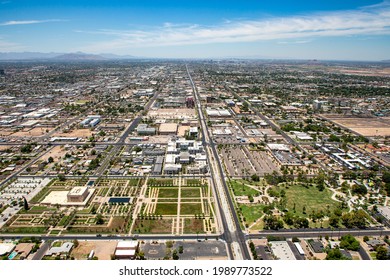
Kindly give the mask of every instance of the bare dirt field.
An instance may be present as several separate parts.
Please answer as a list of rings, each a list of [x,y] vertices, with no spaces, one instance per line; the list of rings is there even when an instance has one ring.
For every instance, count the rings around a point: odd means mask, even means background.
[[[374,76],[390,76],[390,68],[376,69],[371,69],[373,68],[367,69],[340,69],[336,68],[335,70],[341,73],[352,75]]]
[[[37,127],[30,129],[31,128],[26,128],[11,135],[14,136],[24,137],[27,136],[41,136],[46,134],[47,133],[46,130],[50,131],[51,130],[54,128],[42,127]]]
[[[364,136],[390,136],[390,118],[342,118],[325,116],[335,123],[348,128]]]
[[[0,146],[0,151],[4,151],[8,149],[11,149],[12,147],[13,146],[1,145]]]
[[[49,157],[52,157],[56,163],[60,158],[64,156],[66,152],[65,150],[66,149],[61,146],[55,146],[50,152],[44,155],[40,158],[43,161],[47,161]]]
[[[109,260],[111,259],[111,255],[115,253],[115,249],[117,245],[117,241],[80,241],[78,247],[73,250],[71,254],[76,260],[84,260],[88,258],[88,256],[93,249],[94,251],[94,255],[100,260]]]
[[[8,136],[13,134],[14,133],[12,129],[3,128],[1,129],[0,130],[0,136]]]
[[[180,125],[178,129],[178,136],[184,137],[185,136],[185,132],[190,129],[190,126],[184,126]]]
[[[59,137],[82,137],[80,138],[88,137],[92,136],[93,133],[92,132],[90,129],[75,129],[75,130],[65,133],[57,133],[52,136]]]

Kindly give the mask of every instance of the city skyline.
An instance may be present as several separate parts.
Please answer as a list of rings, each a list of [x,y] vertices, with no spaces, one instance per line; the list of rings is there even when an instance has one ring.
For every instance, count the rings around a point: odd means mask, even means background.
[[[142,57],[175,58],[225,58],[230,57],[249,58],[314,59],[357,60],[387,60],[390,46],[390,1],[344,1],[340,3],[333,1],[322,3],[275,1],[271,3],[258,3],[254,1],[247,1],[238,5],[233,1],[207,3],[203,0],[196,3],[182,3],[178,1],[147,1],[127,3],[98,1],[91,4],[86,1],[68,1],[64,4],[36,0],[33,5],[27,1],[1,1],[0,6],[0,52],[62,52],[109,53]]]

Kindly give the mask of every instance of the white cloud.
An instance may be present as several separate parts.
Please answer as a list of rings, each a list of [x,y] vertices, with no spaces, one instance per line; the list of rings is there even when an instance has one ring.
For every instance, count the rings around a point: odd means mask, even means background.
[[[24,25],[35,24],[51,22],[57,22],[62,21],[64,20],[56,19],[49,19],[47,20],[14,20],[8,21],[1,23],[0,22],[0,26],[5,26],[20,25]]]
[[[390,2],[386,1],[379,4],[354,10],[319,13],[314,13],[302,16],[278,17],[247,21],[225,21],[221,24],[212,26],[190,25],[184,25],[169,23],[165,23],[161,26],[142,30],[118,30],[106,29],[94,31],[77,31],[87,33],[104,35],[114,37],[109,40],[95,43],[85,49],[91,51],[115,51],[131,48],[166,46],[172,46],[219,43],[250,42],[272,40],[293,40],[297,43],[304,43],[316,37],[326,37],[360,35],[377,35],[390,34]]]
[[[24,47],[22,45],[15,43],[7,41],[0,37],[0,52],[18,51],[23,50]]]

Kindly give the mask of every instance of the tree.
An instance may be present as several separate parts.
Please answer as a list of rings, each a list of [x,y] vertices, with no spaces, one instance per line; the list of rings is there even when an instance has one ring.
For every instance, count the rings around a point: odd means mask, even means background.
[[[48,159],[48,163],[53,163],[54,161],[53,157],[49,157]]]
[[[24,210],[27,211],[29,210],[29,206],[26,198],[24,196],[23,198],[23,202]]]
[[[76,239],[73,240],[74,248],[77,248],[79,245],[79,241]]]
[[[341,253],[340,249],[336,248],[332,249],[327,252],[326,260],[346,260],[349,258],[347,258]]]
[[[174,250],[172,254],[172,258],[175,260],[178,260],[179,258],[177,250]]]
[[[364,243],[365,242],[369,241],[369,237],[368,236],[364,236],[363,239]]]
[[[283,221],[279,219],[272,215],[266,215],[264,219],[264,228],[266,229],[277,230],[283,228]]]
[[[183,246],[179,246],[178,250],[179,254],[182,254],[184,250]]]
[[[378,246],[376,250],[377,254],[376,255],[377,260],[389,260],[390,258],[388,254],[387,249],[383,246]]]
[[[104,220],[103,219],[102,214],[97,214],[96,219],[96,224],[100,225],[103,224],[104,224]]]
[[[260,179],[258,175],[257,174],[253,174],[251,177],[252,181],[258,182]]]
[[[58,174],[58,180],[61,181],[65,181],[66,179],[64,174]]]
[[[360,244],[358,240],[356,240],[356,238],[349,234],[348,235],[342,236],[340,240],[341,240],[340,244],[340,248],[346,249],[354,251],[358,251],[360,248]]]

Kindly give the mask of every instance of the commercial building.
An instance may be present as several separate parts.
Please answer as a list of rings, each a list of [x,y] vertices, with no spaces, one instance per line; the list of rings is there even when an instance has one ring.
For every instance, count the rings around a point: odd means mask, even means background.
[[[295,256],[287,242],[288,241],[273,241],[268,243],[272,244],[271,245],[271,249],[274,255],[280,260],[296,260]]]
[[[119,242],[118,243],[115,252],[115,258],[118,259],[134,259],[136,255],[136,253],[138,249],[138,242],[136,241],[121,241]]]
[[[176,123],[161,123],[159,127],[159,134],[162,135],[176,135],[178,127],[178,124]]]
[[[89,115],[91,116],[87,116],[87,118],[80,122],[80,125],[85,127],[87,126],[94,127],[101,122],[101,116],[99,115]]]
[[[148,125],[146,124],[139,124],[136,129],[136,130],[139,136],[140,135],[155,135],[156,133],[156,129],[152,127],[148,127]]]
[[[89,193],[88,191],[88,187],[75,187],[67,194],[67,198],[68,202],[83,202],[87,197]]]

